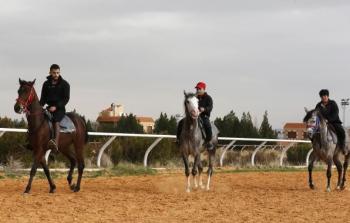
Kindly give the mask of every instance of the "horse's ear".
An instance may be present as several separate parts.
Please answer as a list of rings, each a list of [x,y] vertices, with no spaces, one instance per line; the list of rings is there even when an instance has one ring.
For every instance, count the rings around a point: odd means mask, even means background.
[[[34,79],[31,84],[32,85],[34,85],[36,80],[37,79]]]
[[[23,82],[19,77],[19,84],[21,85]]]
[[[309,112],[307,108],[305,106],[304,108],[305,112],[308,113]]]
[[[187,94],[185,90],[184,91],[184,96],[187,97]]]

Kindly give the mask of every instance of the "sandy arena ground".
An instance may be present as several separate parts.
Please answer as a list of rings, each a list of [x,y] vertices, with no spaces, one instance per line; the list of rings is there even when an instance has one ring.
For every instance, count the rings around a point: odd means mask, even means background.
[[[307,188],[307,172],[276,172],[272,173],[219,173],[215,175],[211,191],[195,190],[189,194],[185,193],[185,180],[183,174],[160,174],[153,176],[139,176],[84,179],[81,192],[75,194],[68,189],[65,179],[56,179],[57,193],[52,195],[48,194],[48,186],[46,180],[35,179],[31,195],[22,196],[27,180],[0,179],[0,222],[141,222],[296,222],[350,222],[350,191],[346,189],[340,192],[335,190],[335,178],[333,174],[332,193],[325,192],[325,172],[315,172],[316,190],[312,191]]]

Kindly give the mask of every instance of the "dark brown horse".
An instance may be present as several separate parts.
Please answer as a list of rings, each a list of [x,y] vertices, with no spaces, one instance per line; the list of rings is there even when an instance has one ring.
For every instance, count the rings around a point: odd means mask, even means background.
[[[25,113],[28,121],[28,133],[29,145],[33,151],[34,162],[30,172],[30,178],[24,193],[30,193],[32,183],[38,167],[41,165],[49,182],[50,188],[50,193],[55,193],[56,187],[50,175],[50,172],[48,166],[44,157],[47,150],[48,150],[47,146],[50,139],[50,131],[48,122],[43,109],[39,102],[39,100],[34,88],[35,81],[29,82],[19,79],[20,86],[18,92],[18,98],[14,107],[15,113]],[[67,179],[70,188],[75,192],[79,191],[84,168],[84,158],[83,154],[84,146],[88,139],[86,124],[84,119],[76,113],[66,113],[73,122],[76,130],[72,133],[61,133],[60,139],[58,147],[60,152],[68,158],[70,162],[70,168]],[[76,185],[72,183],[74,169],[77,163],[78,167],[78,177]],[[70,145],[74,144],[74,155],[70,149]]]

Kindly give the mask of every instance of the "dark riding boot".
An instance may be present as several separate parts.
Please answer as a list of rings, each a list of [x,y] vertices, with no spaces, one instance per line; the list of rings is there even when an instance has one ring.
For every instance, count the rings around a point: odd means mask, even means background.
[[[334,127],[337,136],[339,149],[342,151],[343,151],[344,155],[347,155],[348,151],[346,150],[345,141],[346,136],[344,135],[346,134],[344,129],[342,125],[337,123],[335,124],[333,124],[333,129]]]
[[[212,130],[210,121],[208,117],[204,117],[202,118],[202,122],[206,135],[206,137],[204,145],[207,149],[207,150],[211,150],[215,148],[214,147],[211,141],[212,139]]]
[[[52,150],[54,152],[58,152],[58,147],[60,131],[60,123],[58,122],[54,122],[53,125],[54,135],[54,139],[52,139],[49,141],[48,148]]]

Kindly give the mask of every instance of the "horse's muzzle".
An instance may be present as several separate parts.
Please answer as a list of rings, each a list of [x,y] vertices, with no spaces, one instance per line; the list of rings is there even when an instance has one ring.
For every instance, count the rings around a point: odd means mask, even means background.
[[[14,111],[19,114],[21,114],[23,110],[22,106],[18,103],[17,102],[14,106]]]

